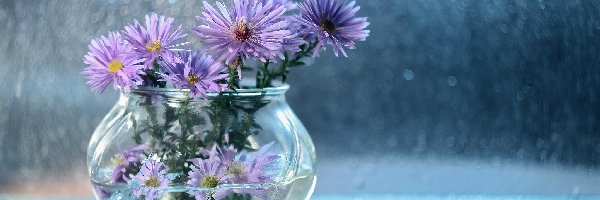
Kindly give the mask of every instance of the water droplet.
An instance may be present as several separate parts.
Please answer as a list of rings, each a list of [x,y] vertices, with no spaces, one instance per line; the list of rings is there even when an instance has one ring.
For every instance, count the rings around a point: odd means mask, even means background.
[[[18,75],[17,80],[15,83],[15,95],[18,99],[19,98],[21,97],[22,89],[22,83],[24,78],[24,74],[23,71],[20,71]]]
[[[455,76],[449,76],[447,80],[448,85],[452,87],[456,86],[457,82],[457,80]]]
[[[129,11],[127,6],[122,6],[120,10],[121,17],[122,16],[127,16],[128,11]]]
[[[92,22],[96,23],[100,21],[104,16],[105,13],[104,10],[101,10],[92,15]]]
[[[405,69],[403,73],[403,75],[405,79],[405,80],[409,80],[409,81],[413,79],[414,78],[414,74],[412,70],[408,69]]]
[[[178,1],[176,0],[167,0],[170,2],[168,3],[174,4]]]

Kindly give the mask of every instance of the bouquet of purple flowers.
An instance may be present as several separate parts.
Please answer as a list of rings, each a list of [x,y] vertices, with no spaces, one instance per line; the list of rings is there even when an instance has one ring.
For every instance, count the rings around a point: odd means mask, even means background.
[[[161,198],[169,185],[184,185],[190,188],[215,188],[223,184],[257,184],[269,182],[271,178],[262,168],[277,160],[278,156],[270,154],[272,143],[256,149],[250,149],[247,138],[260,130],[260,125],[254,121],[254,113],[265,104],[258,98],[250,108],[234,108],[231,97],[221,93],[232,92],[242,88],[254,88],[261,89],[274,86],[278,82],[285,82],[290,69],[305,65],[311,59],[318,57],[320,52],[331,48],[336,56],[340,54],[347,56],[345,49],[355,49],[355,41],[365,41],[369,34],[367,18],[355,17],[359,8],[352,2],[341,0],[305,0],[299,4],[288,0],[234,0],[229,4],[218,2],[214,6],[204,1],[202,16],[197,16],[198,24],[190,31],[201,39],[203,50],[191,50],[185,40],[188,36],[181,27],[174,25],[174,19],[153,13],[146,16],[143,24],[135,20],[120,31],[114,32],[91,41],[88,54],[84,58],[84,63],[88,65],[83,71],[93,92],[102,93],[111,83],[115,90],[127,93],[144,88],[175,88],[187,92],[189,98],[176,107],[165,106],[164,121],[157,120],[157,112],[151,100],[144,106],[148,114],[147,119],[134,120],[131,124],[135,134],[132,138],[136,145],[114,156],[114,167],[111,172],[112,184],[128,184],[134,197],[149,199]],[[265,198],[263,189],[191,190],[178,198],[213,199],[238,199]],[[201,113],[194,112],[189,104],[195,98],[207,99],[210,95],[212,99],[206,108],[212,129],[206,131],[206,136],[194,135],[192,127],[206,123]],[[98,196],[110,197],[114,192],[97,187]],[[142,140],[141,134],[147,134],[155,140],[150,143]],[[241,79],[255,79],[255,84],[240,84]],[[174,126],[178,126],[179,136],[172,131]],[[246,75],[255,72],[255,77]]]
[[[355,17],[359,7],[355,7],[354,2],[345,2],[341,0],[307,0],[298,4],[285,0],[235,0],[229,5],[219,2],[214,6],[204,1],[204,10],[198,18],[198,25],[190,30],[200,38],[204,49],[195,51],[185,48],[188,43],[183,40],[188,36],[180,26],[174,26],[174,19],[153,13],[145,17],[144,25],[136,20],[119,32],[111,32],[107,35],[93,40],[89,46],[90,52],[84,57],[84,63],[90,65],[83,71],[93,92],[100,93],[112,83],[114,89],[125,93],[142,86],[165,88],[170,85],[176,88],[189,90],[190,97],[206,97],[205,93],[217,93],[228,89],[235,90],[247,71],[256,71],[256,88],[272,87],[272,81],[279,79],[284,83],[290,68],[306,65],[305,60],[309,57],[316,57],[330,45],[336,56],[340,54],[347,56],[344,48],[355,49],[355,41],[364,41],[369,34],[367,18]]]

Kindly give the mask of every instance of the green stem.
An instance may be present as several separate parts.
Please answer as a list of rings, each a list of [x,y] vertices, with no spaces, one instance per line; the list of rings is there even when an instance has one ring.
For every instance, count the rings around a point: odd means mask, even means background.
[[[289,68],[304,65],[304,63],[300,63],[299,60],[309,55],[316,47],[318,43],[318,40],[314,40],[316,41],[312,43],[305,49],[304,49],[297,54],[294,58],[294,59],[290,60],[286,51],[285,55],[285,59],[281,64],[278,70],[270,73],[269,76],[273,78],[282,77],[282,82],[285,82]]]
[[[316,47],[318,43],[318,41],[319,40],[315,39],[315,42],[310,44],[308,48],[308,49],[301,51],[301,53],[297,55],[295,59],[290,62],[290,63],[297,62],[304,57],[308,55],[308,53],[312,52]]]
[[[267,60],[259,70],[258,72],[257,70],[257,87],[261,89],[262,89],[270,85],[270,79],[271,81],[270,73],[268,69],[270,62],[271,61]]]
[[[228,88],[234,91],[236,91],[236,88],[239,88],[239,79],[238,68],[241,69],[244,67],[244,63],[242,57],[240,56],[238,56],[234,62],[228,66],[229,81],[227,82],[228,86]]]

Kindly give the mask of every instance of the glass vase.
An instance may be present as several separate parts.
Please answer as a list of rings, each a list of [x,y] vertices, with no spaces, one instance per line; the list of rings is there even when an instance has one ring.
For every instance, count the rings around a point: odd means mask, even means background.
[[[207,94],[206,98],[189,99],[185,90],[171,89],[145,88],[122,94],[116,104],[100,123],[95,131],[89,144],[87,156],[88,169],[97,199],[229,199],[233,200],[260,199],[310,199],[316,182],[315,164],[316,156],[313,143],[305,128],[286,102],[285,93],[290,86],[283,84],[279,86],[262,89],[239,89],[235,92],[225,92],[217,94]]]

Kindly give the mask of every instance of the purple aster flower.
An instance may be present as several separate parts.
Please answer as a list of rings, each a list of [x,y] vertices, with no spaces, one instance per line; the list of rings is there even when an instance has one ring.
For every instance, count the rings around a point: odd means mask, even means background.
[[[325,45],[332,45],[335,55],[338,56],[338,51],[347,57],[347,55],[343,48],[355,49],[355,41],[365,41],[371,31],[365,29],[369,24],[366,18],[361,18],[355,17],[356,13],[361,7],[354,7],[355,1],[348,3],[341,0],[305,0],[299,5],[300,15],[298,20],[304,27],[303,29],[307,35],[315,35],[318,43],[313,54],[314,57],[318,56],[318,52],[321,48],[325,50]]]
[[[221,161],[224,165],[229,166],[234,162],[236,161],[237,149],[232,145],[226,148],[218,148],[215,144],[214,148],[215,147],[218,153],[219,154],[213,155],[210,156],[218,156]]]
[[[133,186],[133,194],[140,199],[143,195],[146,200],[151,200],[159,197],[164,194],[164,188],[168,187],[170,180],[166,177],[167,171],[163,163],[157,161],[151,160],[147,160],[141,168],[139,173],[129,181],[129,185]]]
[[[272,59],[280,53],[282,49],[282,44],[286,38],[291,38],[292,34],[287,28],[289,23],[283,16],[286,10],[284,5],[276,6],[272,0],[268,0],[265,4],[260,3],[254,0],[234,0],[232,8],[229,9],[219,2],[217,2],[218,11],[205,1],[203,15],[197,17],[201,24],[192,30],[203,39],[202,42],[207,48],[217,52],[218,56],[217,60],[226,62],[226,64],[232,64],[240,56],[245,58],[249,57],[256,58],[264,62],[268,59]]]
[[[148,148],[147,144],[140,144],[133,147],[127,149],[123,152],[114,156],[116,157],[112,159],[113,162],[116,166],[112,173],[112,179],[113,183],[127,183],[129,180],[129,174],[133,174],[137,173],[138,169],[137,165],[144,159],[144,150]]]
[[[132,88],[136,88],[143,83],[139,73],[143,66],[137,64],[143,61],[136,56],[132,55],[132,50],[130,46],[124,43],[120,34],[115,32],[110,32],[107,37],[103,36],[100,38],[92,40],[90,45],[88,46],[90,51],[84,58],[84,63],[89,65],[82,73],[88,76],[88,80],[87,84],[91,85],[91,90],[96,93],[102,93],[107,86],[112,82],[115,90],[120,87],[122,91],[129,92]]]
[[[301,31],[301,25],[296,18],[292,17],[288,17],[288,21],[290,24],[288,28],[293,33],[291,37],[285,38],[282,44],[282,49],[291,53],[297,52],[301,52],[300,46],[306,43],[306,41],[303,35],[299,34]],[[279,56],[283,59],[282,55]]]
[[[297,3],[294,2],[290,0],[273,0],[273,2],[272,2],[275,7],[282,6],[284,6],[287,11],[289,11],[297,9]],[[262,5],[266,5],[269,0],[257,0],[257,2],[262,3]]]
[[[300,25],[294,15],[290,15],[290,12],[286,12],[282,17],[288,22],[288,29],[292,34],[288,37],[284,38],[282,45],[282,50],[291,52],[298,52],[302,50],[298,47],[306,42],[304,39],[300,37],[299,32]],[[287,11],[291,11],[297,9],[297,3],[290,0],[273,0],[273,7],[275,8],[280,6],[284,6]],[[263,5],[267,4],[269,0],[255,0]],[[283,52],[278,54],[281,59],[284,59]]]
[[[279,157],[275,155],[268,154],[274,143],[273,142],[263,146],[251,157],[245,152],[243,152],[236,158],[237,151],[232,145],[225,149],[218,148],[219,156],[223,163],[227,168],[227,173],[230,177],[229,179],[232,183],[241,184],[254,184],[267,183],[272,181],[271,176],[266,171],[265,167],[270,164]],[[243,194],[248,194],[259,197],[265,198],[266,191],[261,189],[245,189],[233,189],[233,192]]]
[[[181,39],[185,38],[188,34],[182,34],[182,30],[181,25],[172,31],[174,19],[169,17],[161,16],[159,17],[157,13],[152,13],[145,16],[145,27],[142,26],[137,20],[125,27],[124,36],[126,41],[133,46],[133,48],[138,55],[144,58],[144,66],[149,70],[152,66],[157,58],[162,58],[169,62],[178,62],[178,61],[173,51],[179,50],[175,47],[187,44],[188,43],[176,43]]]
[[[220,84],[216,82],[220,80],[225,80],[228,78],[228,74],[223,74],[219,73],[226,70],[219,62],[215,62],[211,56],[205,53],[198,51],[192,53],[186,52],[182,52],[182,63],[177,63],[173,65],[167,64],[165,68],[168,73],[163,75],[163,79],[171,83],[178,88],[190,90],[189,95],[192,98],[200,96],[206,99],[206,93],[211,92],[219,92],[224,90],[227,88],[227,84]]]
[[[205,160],[201,159],[195,159],[191,160],[193,164],[190,166],[190,170],[188,174],[190,179],[186,182],[189,187],[211,189],[223,184],[228,183],[229,176],[226,174],[227,170],[227,167],[221,163],[217,156],[214,156],[214,147],[210,158]],[[203,200],[213,198],[219,200],[223,198],[228,195],[232,191],[229,189],[218,189],[216,190],[199,190],[191,191],[190,194],[194,196],[198,200]]]

